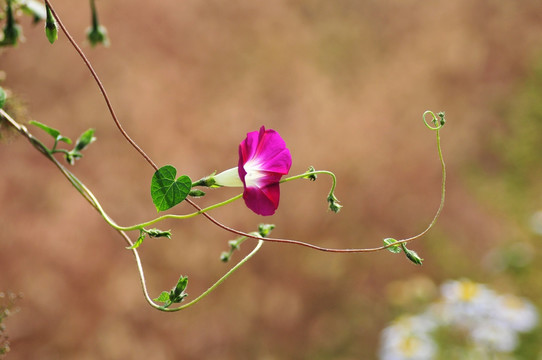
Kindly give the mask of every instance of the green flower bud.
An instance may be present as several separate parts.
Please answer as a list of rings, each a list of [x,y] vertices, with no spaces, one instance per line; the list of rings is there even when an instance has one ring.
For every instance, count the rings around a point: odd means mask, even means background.
[[[446,122],[445,118],[445,114],[444,112],[440,112],[437,114],[440,119],[440,125],[443,126],[444,126],[445,122]]]
[[[45,30],[47,39],[48,39],[51,44],[53,44],[58,38],[58,31],[56,23],[46,23]]]
[[[45,31],[47,37],[50,43],[53,44],[58,38],[58,28],[55,20],[49,7],[50,6],[46,6],[46,10],[47,14],[46,18]]]
[[[335,213],[338,213],[341,209],[343,206],[339,204],[339,202],[337,198],[336,198],[334,194],[329,194],[328,198],[327,199],[329,205],[329,209]]]
[[[415,251],[408,249],[407,248],[405,244],[406,243],[401,243],[401,246],[405,254],[410,261],[417,265],[422,265],[422,262],[423,260]]]
[[[220,260],[225,263],[229,261],[231,256],[231,252],[222,252],[220,256]]]
[[[99,44],[101,44],[107,47],[109,46],[109,40],[107,35],[107,31],[105,27],[101,25],[97,25],[99,26],[92,26],[88,28],[86,33],[87,39],[91,45],[93,47]]]
[[[14,23],[9,23],[9,21],[3,29],[3,33],[4,37],[3,38],[0,42],[0,46],[13,46],[17,45],[19,39],[21,34],[21,30],[20,26]]]
[[[166,237],[169,239],[171,239],[171,232],[170,230],[166,231],[164,231],[154,228],[155,229],[145,230],[143,231],[146,233],[152,238]]]
[[[194,197],[201,197],[205,196],[205,192],[202,191],[198,189],[191,189],[189,193],[189,196]]]

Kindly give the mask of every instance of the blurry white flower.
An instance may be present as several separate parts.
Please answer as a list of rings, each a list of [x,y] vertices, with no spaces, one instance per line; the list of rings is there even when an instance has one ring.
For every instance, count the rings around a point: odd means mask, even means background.
[[[380,351],[380,359],[385,360],[421,360],[437,358],[438,351],[455,358],[482,359],[507,359],[516,348],[519,340],[518,333],[532,330],[538,324],[538,313],[533,304],[529,301],[510,294],[500,295],[483,285],[468,280],[448,281],[441,286],[441,298],[428,306],[423,313],[413,316],[402,316],[382,331],[382,343]],[[464,339],[458,344],[454,343],[454,336],[442,337],[442,330],[457,334]],[[435,333],[440,335],[438,345],[434,337]],[[458,353],[447,353],[452,350]]]
[[[382,335],[382,344],[380,352],[380,358],[384,360],[429,360],[434,358],[436,346],[429,333],[434,329],[435,323],[431,318],[420,315],[418,316],[410,316],[401,318],[383,330]]]
[[[478,324],[471,332],[472,339],[476,345],[489,352],[503,352],[507,353],[513,351],[517,345],[517,333],[512,329],[497,321],[486,321],[488,322]]]
[[[538,314],[536,309],[532,303],[526,300],[510,294],[497,297],[495,313],[498,320],[502,321],[504,325],[518,332],[526,332],[532,330],[538,322]]]
[[[485,321],[493,312],[497,295],[491,290],[484,285],[473,282],[469,280],[460,280],[458,281],[448,281],[441,286],[441,291],[443,299],[441,308],[443,320],[460,326],[471,327],[480,321]]]

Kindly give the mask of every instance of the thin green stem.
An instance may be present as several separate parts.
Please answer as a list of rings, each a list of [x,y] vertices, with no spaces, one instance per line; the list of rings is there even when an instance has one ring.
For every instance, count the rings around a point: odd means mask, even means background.
[[[95,29],[97,29],[99,25],[97,13],[96,9],[95,2],[94,0],[90,0],[91,15],[92,27]]]
[[[161,306],[152,306],[160,310],[166,312],[174,312],[182,310],[187,308],[195,304],[201,300],[214,290],[239,268],[243,265],[254,255],[259,251],[264,241],[263,238],[260,237],[258,242],[254,249],[234,266],[218,280],[205,291],[196,298],[189,302],[183,305],[176,308],[165,308]]]
[[[241,198],[243,194],[238,194],[238,195],[219,203],[201,209],[196,212],[191,213],[183,215],[167,214],[146,222],[131,226],[125,227],[117,226],[116,228],[120,230],[127,231],[136,230],[153,225],[154,224],[163,220],[170,219],[186,219],[191,218],[222,206],[226,205],[235,201]]]
[[[53,158],[55,163],[62,168],[63,172],[67,173],[70,181],[79,191],[92,200],[92,203],[108,224],[117,230],[122,231],[127,231],[140,230],[161,221],[168,219],[178,219],[178,220],[191,218],[217,208],[228,204],[242,197],[242,193],[236,196],[219,203],[210,206],[193,213],[183,215],[167,214],[146,222],[131,226],[119,226],[110,218],[104,210],[99,202],[90,190],[70,172]]]
[[[6,27],[13,27],[15,24],[15,22],[13,14],[12,4],[12,0],[7,0],[6,3],[7,4],[6,9]]]
[[[310,175],[315,175],[322,174],[329,175],[332,179],[332,185],[330,193],[333,193],[335,189],[336,185],[336,178],[335,174],[329,171],[325,170],[311,170],[313,171],[308,171],[304,173],[289,177],[281,180],[280,183],[284,183],[287,182],[301,178],[306,178]]]

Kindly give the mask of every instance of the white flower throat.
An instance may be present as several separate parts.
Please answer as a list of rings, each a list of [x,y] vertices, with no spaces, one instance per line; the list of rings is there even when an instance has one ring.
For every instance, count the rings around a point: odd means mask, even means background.
[[[259,187],[260,182],[259,180],[265,177],[266,173],[263,171],[261,171],[261,163],[258,163],[250,159],[243,167],[246,172],[245,183],[247,187]]]

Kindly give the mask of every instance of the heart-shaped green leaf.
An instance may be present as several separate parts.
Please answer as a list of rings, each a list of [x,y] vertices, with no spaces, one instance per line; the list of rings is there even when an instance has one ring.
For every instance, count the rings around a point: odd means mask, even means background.
[[[191,190],[192,182],[188,176],[184,175],[175,180],[177,170],[172,165],[166,165],[156,171],[152,178],[151,185],[151,196],[154,204],[158,212],[167,210],[178,204],[184,200]]]

